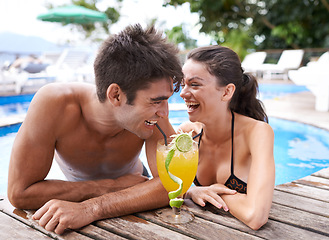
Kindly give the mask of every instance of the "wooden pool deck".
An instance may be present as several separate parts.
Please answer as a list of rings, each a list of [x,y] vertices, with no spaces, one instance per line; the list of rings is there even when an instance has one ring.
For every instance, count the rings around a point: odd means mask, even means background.
[[[81,229],[67,232],[61,236],[47,231],[38,225],[36,221],[31,220],[31,212],[13,208],[5,197],[1,197],[0,206],[0,239],[67,239],[71,240],[80,239],[310,239],[314,240],[319,239],[329,239],[329,168],[327,168],[301,179],[285,184],[279,185],[275,187],[273,202],[270,213],[269,221],[261,228],[257,231],[252,230],[228,213],[209,207],[201,208],[187,200],[185,207],[194,213],[195,219],[190,223],[179,225],[173,225],[167,224],[158,219],[155,213],[157,210],[130,215],[122,217],[103,220],[95,222]]]

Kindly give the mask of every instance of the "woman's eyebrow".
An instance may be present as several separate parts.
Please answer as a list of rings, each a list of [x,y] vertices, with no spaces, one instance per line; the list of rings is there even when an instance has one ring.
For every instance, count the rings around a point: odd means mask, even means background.
[[[195,80],[199,80],[203,81],[204,79],[197,76],[192,76],[194,77],[191,77],[187,79],[185,77],[185,81],[189,82]]]

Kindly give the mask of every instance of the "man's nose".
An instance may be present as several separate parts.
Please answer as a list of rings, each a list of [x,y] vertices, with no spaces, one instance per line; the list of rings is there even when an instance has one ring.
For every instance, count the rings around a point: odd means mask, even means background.
[[[168,117],[169,112],[169,108],[168,101],[163,101],[161,104],[161,105],[158,111],[157,110],[157,115],[160,117],[165,118],[163,117]]]

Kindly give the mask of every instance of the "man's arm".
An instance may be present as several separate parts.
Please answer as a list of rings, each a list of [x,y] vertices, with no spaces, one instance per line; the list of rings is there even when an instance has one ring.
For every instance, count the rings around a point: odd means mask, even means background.
[[[56,85],[51,84],[42,88],[35,96],[30,105],[26,118],[19,131],[14,142],[10,161],[8,179],[8,198],[15,207],[25,209],[37,209],[51,199],[60,199],[70,201],[78,202],[110,192],[120,190],[131,186],[138,183],[146,181],[145,177],[134,175],[129,175],[116,179],[111,179],[83,182],[72,182],[56,180],[45,180],[52,163],[58,132],[63,131],[64,126],[71,127],[72,119],[66,117],[74,111],[71,107],[69,112],[65,112],[65,107],[70,106],[69,101],[61,102],[63,99],[57,97],[55,93],[62,93],[68,90]]]
[[[58,234],[62,234],[65,229],[77,229],[97,220],[125,215],[138,212],[154,209],[168,205],[169,199],[166,191],[162,185],[159,178],[156,178],[123,190],[106,194],[99,197],[90,199],[80,203],[76,203],[58,200],[52,200],[48,202],[33,215],[34,220],[39,220],[39,224],[47,230],[56,232]]]

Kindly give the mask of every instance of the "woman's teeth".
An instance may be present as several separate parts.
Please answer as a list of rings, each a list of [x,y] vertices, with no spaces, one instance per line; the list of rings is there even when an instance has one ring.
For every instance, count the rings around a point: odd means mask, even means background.
[[[199,103],[193,102],[186,102],[187,107],[190,109],[196,109],[199,105]]]
[[[147,120],[146,120],[145,121],[146,125],[151,125],[149,126],[154,125],[158,122],[157,121]]]

